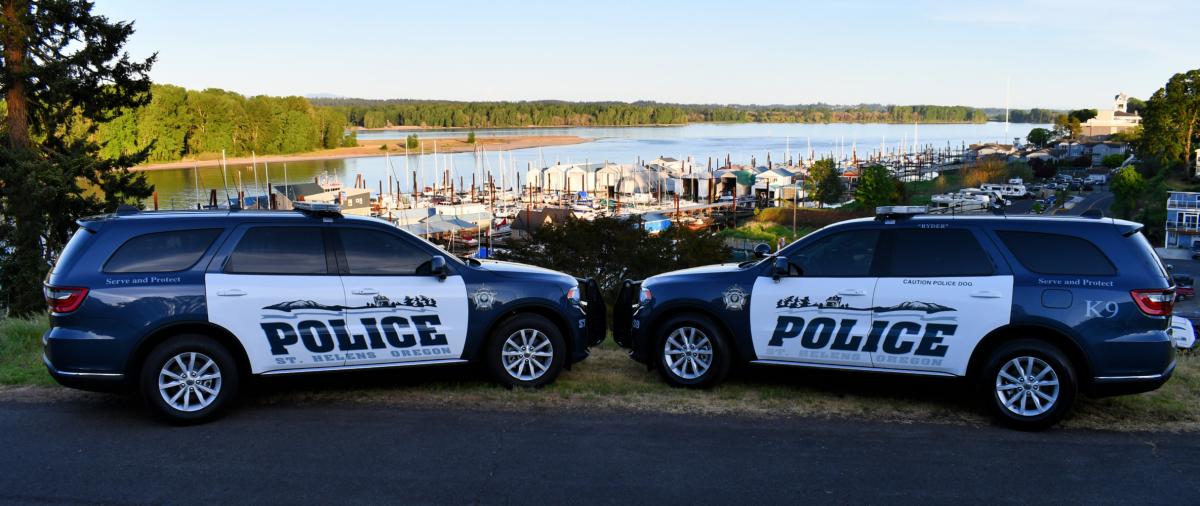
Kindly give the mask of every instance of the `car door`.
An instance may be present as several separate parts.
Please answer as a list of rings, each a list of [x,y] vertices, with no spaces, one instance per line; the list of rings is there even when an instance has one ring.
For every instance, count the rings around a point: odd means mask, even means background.
[[[873,337],[871,306],[876,280],[872,273],[880,232],[872,229],[853,229],[832,233],[784,250],[793,267],[791,275],[775,279],[767,274],[756,279],[751,296],[751,326],[754,348],[759,360],[779,361],[800,364],[822,364],[856,367],[871,367],[871,353],[862,349]]]
[[[964,374],[971,354],[980,340],[993,330],[1009,323],[1012,307],[1013,277],[1000,269],[981,243],[976,230],[957,224],[925,224],[887,230],[883,239],[879,282],[876,286],[873,311],[876,326],[883,330],[882,339],[873,354],[875,368]]]
[[[344,360],[339,351],[339,338],[335,331],[344,321],[345,295],[324,227],[319,225],[288,226],[262,224],[241,226],[235,231],[206,276],[205,283],[209,320],[232,332],[242,343],[247,353],[253,374],[281,370],[341,366]]]
[[[460,274],[451,271],[446,277],[430,273],[430,259],[437,253],[434,246],[400,232],[367,227],[339,226],[333,230],[338,243],[338,256],[347,303],[347,331],[353,338],[353,346],[347,353],[347,366],[455,360],[462,358],[469,324],[466,286]]]

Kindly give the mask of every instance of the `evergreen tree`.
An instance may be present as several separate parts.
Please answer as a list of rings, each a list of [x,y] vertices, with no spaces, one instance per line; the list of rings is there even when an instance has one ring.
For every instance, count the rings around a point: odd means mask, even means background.
[[[124,170],[148,158],[150,147],[112,150],[94,140],[99,124],[108,122],[127,110],[143,106],[151,101],[148,72],[156,56],[140,61],[131,60],[123,48],[133,29],[132,23],[115,22],[92,12],[92,3],[82,0],[0,0],[0,87],[4,92],[6,113],[3,133],[7,141],[0,144],[0,239],[6,246],[0,253],[0,285],[5,286],[3,303],[12,314],[29,314],[45,310],[40,286],[50,265],[64,245],[80,217],[116,209],[121,203],[135,203],[152,193],[143,176]],[[117,125],[121,138],[131,137],[127,126]]]

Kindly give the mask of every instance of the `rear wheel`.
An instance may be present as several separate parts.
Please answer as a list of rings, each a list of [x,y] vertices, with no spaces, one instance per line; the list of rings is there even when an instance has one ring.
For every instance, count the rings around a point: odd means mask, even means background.
[[[566,360],[565,342],[557,326],[544,317],[534,314],[520,314],[505,321],[494,330],[489,340],[487,351],[488,368],[495,379],[505,386],[537,388],[552,383],[560,373]]]
[[[157,346],[149,355],[143,365],[139,381],[141,394],[153,411],[173,422],[184,424],[206,422],[218,416],[232,401],[238,389],[239,375],[234,359],[222,345],[208,337],[197,335],[182,335],[170,339]]]
[[[660,337],[657,343],[658,369],[665,380],[673,386],[683,387],[704,388],[710,387],[718,383],[727,375],[731,361],[731,352],[722,334],[707,318],[697,315],[683,315],[671,319],[661,327]]]
[[[1043,341],[1026,339],[1006,343],[993,352],[979,378],[980,394],[1001,423],[1022,430],[1041,430],[1056,424],[1068,413],[1077,393],[1075,373],[1070,361],[1058,348]]]

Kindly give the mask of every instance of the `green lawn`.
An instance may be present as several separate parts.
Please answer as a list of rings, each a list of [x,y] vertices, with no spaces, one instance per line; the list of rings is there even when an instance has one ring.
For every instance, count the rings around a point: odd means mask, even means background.
[[[42,352],[41,337],[47,326],[46,317],[31,319],[0,319],[0,385],[49,385],[54,383],[53,379],[48,375],[41,359]]]
[[[445,406],[467,408],[526,410],[561,409],[603,409],[627,411],[721,415],[851,417],[884,420],[980,424],[991,423],[958,383],[917,378],[782,368],[758,368],[735,374],[725,383],[710,390],[677,389],[666,386],[655,373],[632,361],[609,340],[593,351],[592,356],[563,374],[555,384],[540,390],[508,390],[493,385],[478,374],[415,369],[365,375],[307,377],[303,381],[263,390],[246,401],[261,404],[349,402],[401,406]],[[1200,430],[1200,357],[1194,354],[1181,355],[1175,376],[1162,388],[1152,393],[1102,399],[1080,399],[1064,427],[1122,430]],[[0,384],[35,386],[35,390],[21,389],[22,398],[67,399],[90,398],[97,394],[65,392],[48,377],[40,360],[40,339],[45,320],[0,320]]]

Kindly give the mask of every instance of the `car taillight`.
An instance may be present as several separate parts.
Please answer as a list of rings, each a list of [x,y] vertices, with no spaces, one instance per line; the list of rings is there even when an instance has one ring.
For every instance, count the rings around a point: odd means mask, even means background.
[[[88,288],[60,287],[53,287],[48,285],[44,287],[44,293],[49,310],[54,313],[69,313],[75,311],[82,303],[86,297],[88,292]]]
[[[1169,316],[1172,312],[1175,296],[1173,289],[1148,289],[1144,290],[1135,290],[1131,291],[1131,296],[1141,311],[1148,316]]]

